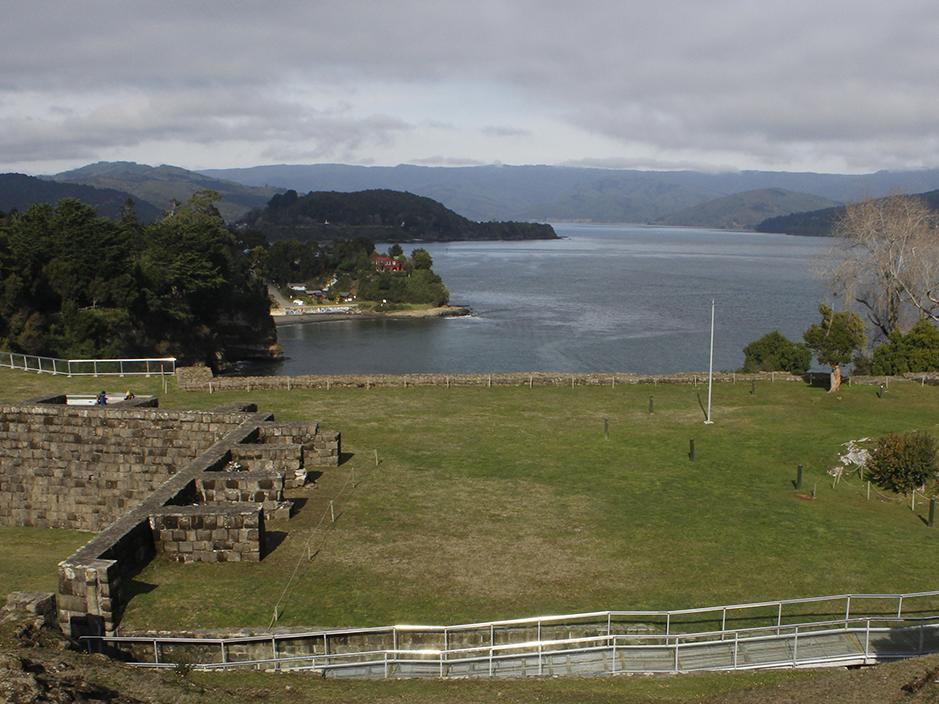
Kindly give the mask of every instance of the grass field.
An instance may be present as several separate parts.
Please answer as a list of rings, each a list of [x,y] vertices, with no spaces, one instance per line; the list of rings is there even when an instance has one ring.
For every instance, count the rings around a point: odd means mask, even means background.
[[[863,484],[855,477],[834,488],[825,472],[846,440],[898,430],[922,429],[939,434],[939,389],[898,383],[880,400],[872,387],[849,387],[836,396],[801,385],[765,382],[751,396],[749,384],[715,386],[714,426],[705,426],[693,386],[538,388],[427,388],[198,394],[171,391],[161,406],[206,408],[249,398],[281,419],[312,418],[342,432],[347,461],[296,495],[306,501],[292,521],[269,525],[279,543],[262,563],[186,565],[155,561],[136,578],[138,591],[125,614],[124,627],[179,628],[266,625],[293,572],[298,570],[283,600],[280,625],[326,626],[456,622],[602,609],[672,608],[853,591],[888,592],[938,588],[934,556],[939,528],[930,529],[901,500],[865,499]],[[8,401],[66,388],[96,389],[102,384],[1,371],[0,400]],[[800,495],[791,485],[797,463],[805,464],[807,490],[817,483],[816,501]],[[0,547],[2,561],[34,532],[9,531]],[[157,389],[159,381],[120,382],[140,392]],[[338,521],[316,527],[333,498]],[[688,461],[688,440],[696,439],[696,461]],[[53,564],[71,551],[56,543]],[[609,441],[603,438],[603,417],[609,418]],[[648,396],[655,396],[655,414],[648,415]]]

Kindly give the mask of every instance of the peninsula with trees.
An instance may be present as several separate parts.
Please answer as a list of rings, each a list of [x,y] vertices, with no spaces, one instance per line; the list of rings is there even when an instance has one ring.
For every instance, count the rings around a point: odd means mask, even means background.
[[[410,193],[381,189],[355,192],[311,192],[302,196],[292,189],[273,196],[265,208],[250,212],[237,223],[236,227],[260,231],[268,240],[294,239],[302,241],[326,241],[362,239],[384,242],[434,242],[441,241],[558,239],[552,225],[527,222],[475,222],[458,214],[432,199]]]

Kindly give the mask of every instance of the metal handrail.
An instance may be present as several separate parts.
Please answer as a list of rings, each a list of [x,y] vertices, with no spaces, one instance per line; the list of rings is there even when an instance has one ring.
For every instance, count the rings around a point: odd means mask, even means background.
[[[869,651],[869,637],[871,633],[886,633],[928,628],[933,629],[939,628],[939,624],[934,624],[895,628],[870,626],[872,619],[857,619],[857,623],[864,622],[866,627],[836,628],[802,634],[803,640],[830,635],[843,635],[847,633],[866,633],[864,651],[799,659],[795,649],[791,657],[763,662],[738,664],[736,654],[741,645],[771,641],[793,641],[797,647],[799,635],[797,626],[792,634],[754,636],[727,641],[722,639],[700,642],[640,645],[616,642],[620,640],[632,640],[633,636],[620,634],[566,639],[556,639],[445,650],[424,648],[415,650],[390,649],[331,654],[318,654],[194,664],[193,668],[207,670],[268,666],[281,667],[285,665],[294,670],[327,670],[385,665],[386,672],[389,665],[439,662],[442,675],[446,666],[468,663],[538,657],[540,665],[544,657],[569,654],[613,650],[614,660],[616,651],[659,650],[674,650],[675,671],[679,671],[679,652],[690,648],[727,647],[732,645],[734,650],[733,667],[691,668],[695,670],[718,669],[741,669],[833,663],[863,659],[867,661],[873,657]],[[922,641],[918,651],[907,653],[878,653],[874,659],[901,658],[923,651]],[[172,667],[173,663],[131,663],[145,667]],[[482,654],[469,657],[453,657],[473,652]],[[311,662],[309,666],[294,666],[305,661]],[[584,645],[578,648],[558,647],[568,645]],[[510,654],[505,651],[520,649],[524,651]],[[335,662],[341,659],[347,662]]]
[[[0,367],[55,375],[78,376],[155,376],[175,374],[176,357],[152,358],[75,359],[65,359],[0,351]],[[82,367],[86,367],[91,364],[91,371],[81,371]],[[143,370],[136,370],[142,363],[144,366]],[[116,371],[106,371],[116,366]]]
[[[245,643],[269,641],[273,638],[280,641],[386,632],[412,632],[417,631],[445,633],[466,630],[477,630],[497,627],[552,624],[592,619],[610,619],[621,616],[640,617],[657,616],[670,618],[665,635],[673,636],[688,635],[699,635],[711,632],[733,633],[745,629],[722,629],[718,631],[674,631],[670,616],[676,616],[731,611],[843,600],[847,602],[861,600],[895,600],[899,603],[896,619],[901,617],[903,600],[927,597],[939,597],[939,590],[886,594],[853,593],[777,600],[669,610],[611,610],[497,620],[482,622],[447,625],[432,625],[400,624],[389,626],[329,629],[283,633],[275,633],[252,635],[201,637],[197,636],[158,638],[163,643]],[[88,636],[116,642],[153,642],[154,636]],[[811,621],[797,624],[787,624],[778,622],[774,625],[751,627],[757,630],[810,625]],[[845,617],[835,620],[822,621],[817,623],[844,623],[851,620],[849,602]],[[868,615],[853,618],[867,619]]]

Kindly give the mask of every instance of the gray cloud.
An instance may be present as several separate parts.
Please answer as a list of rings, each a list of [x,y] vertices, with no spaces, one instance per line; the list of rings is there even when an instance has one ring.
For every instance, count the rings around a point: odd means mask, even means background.
[[[483,165],[486,163],[477,159],[455,157],[436,155],[436,156],[408,159],[406,163],[417,165],[434,166],[476,166]]]
[[[483,135],[494,137],[516,137],[529,136],[532,131],[525,129],[511,126],[489,125],[484,127],[480,130]]]
[[[585,2],[480,0],[473,3],[424,1],[315,3],[293,0],[274,4],[89,0],[81,3],[0,1],[0,157],[6,162],[94,157],[103,150],[173,140],[198,144],[251,143],[266,159],[367,161],[376,147],[392,148],[416,129],[453,130],[454,153],[467,153],[459,129],[473,131],[472,146],[493,151],[472,155],[472,160],[493,161],[512,136],[543,144],[544,156],[532,155],[530,161],[575,159],[556,134],[524,124],[525,117],[555,120],[589,138],[609,141],[609,153],[588,154],[586,159],[604,159],[616,153],[643,163],[723,164],[736,160],[771,167],[797,162],[861,169],[939,164],[939,54],[934,47],[939,31],[939,6],[932,0],[830,0],[792,0],[782,5],[738,0],[659,0],[642,4],[603,0]],[[448,114],[416,114],[404,98],[395,109],[375,107],[397,90],[416,95],[451,95]],[[460,100],[466,86],[476,86],[485,99],[466,104],[478,122],[463,125]],[[27,93],[41,110],[18,109]]]

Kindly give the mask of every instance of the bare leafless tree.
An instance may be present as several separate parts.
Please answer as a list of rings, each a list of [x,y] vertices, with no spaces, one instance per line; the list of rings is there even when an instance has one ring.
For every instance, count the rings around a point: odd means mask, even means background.
[[[827,272],[835,293],[844,297],[847,302],[861,305],[878,335],[885,337],[921,316],[939,320],[939,220],[922,199],[915,196],[891,196],[886,198],[868,200],[848,205],[843,216],[836,225],[835,234],[845,239],[845,244],[833,253]]]

